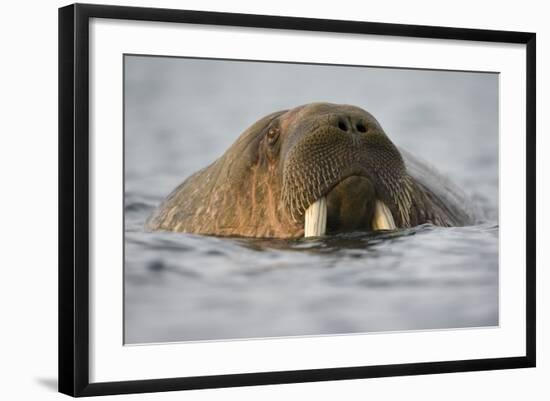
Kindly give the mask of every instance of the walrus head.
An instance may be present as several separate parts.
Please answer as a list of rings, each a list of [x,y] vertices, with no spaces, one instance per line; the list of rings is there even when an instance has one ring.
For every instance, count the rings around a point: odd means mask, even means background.
[[[149,228],[204,234],[283,238],[322,235],[326,233],[360,230],[394,229],[429,222],[441,225],[452,225],[443,210],[408,173],[400,152],[387,136],[376,119],[366,111],[355,106],[324,103],[314,103],[270,114],[254,124],[214,163],[190,177],[170,194],[148,221]]]

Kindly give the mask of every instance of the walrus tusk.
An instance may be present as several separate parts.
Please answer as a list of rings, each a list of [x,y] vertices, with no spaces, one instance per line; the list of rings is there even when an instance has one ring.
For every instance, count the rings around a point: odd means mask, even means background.
[[[372,225],[373,230],[392,230],[397,228],[390,210],[382,201],[376,200],[375,205],[374,215]]]
[[[326,198],[322,197],[315,202],[309,206],[305,213],[304,237],[313,237],[325,235],[326,229],[327,213],[327,209]]]

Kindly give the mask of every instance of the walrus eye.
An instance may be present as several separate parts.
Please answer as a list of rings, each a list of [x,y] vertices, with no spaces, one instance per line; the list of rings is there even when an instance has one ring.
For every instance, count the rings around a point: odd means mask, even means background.
[[[280,130],[277,128],[270,128],[268,132],[267,133],[267,137],[269,144],[274,144],[277,140],[279,136]]]

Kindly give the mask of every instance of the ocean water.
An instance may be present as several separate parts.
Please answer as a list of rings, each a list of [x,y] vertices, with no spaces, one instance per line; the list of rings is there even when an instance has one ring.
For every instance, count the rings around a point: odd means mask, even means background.
[[[156,57],[125,56],[125,206],[124,329],[126,344],[341,334],[388,331],[423,330],[494,326],[499,324],[498,201],[498,74],[228,61]],[[356,232],[317,239],[278,240],[212,237],[168,232],[149,233],[144,230],[145,220],[166,195],[189,175],[212,162],[254,121],[273,111],[314,101],[354,104],[366,109],[376,117],[394,143],[437,169],[463,189],[482,214],[481,224],[475,226],[444,228],[427,225],[385,233]]]

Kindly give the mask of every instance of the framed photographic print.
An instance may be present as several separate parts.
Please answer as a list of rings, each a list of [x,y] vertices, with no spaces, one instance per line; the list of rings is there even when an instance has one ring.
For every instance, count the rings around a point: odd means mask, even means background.
[[[83,396],[529,367],[535,366],[535,33],[530,33],[224,13],[77,4],[59,9],[59,390],[65,394]]]

